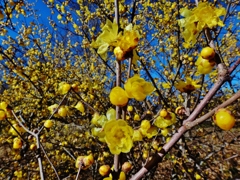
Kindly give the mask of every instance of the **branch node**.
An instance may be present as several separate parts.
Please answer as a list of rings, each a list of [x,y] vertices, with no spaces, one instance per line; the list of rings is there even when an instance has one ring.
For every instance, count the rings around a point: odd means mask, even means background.
[[[148,163],[147,161],[147,163],[144,167],[149,171],[150,170],[155,166],[157,165],[155,164],[158,164],[162,159],[162,158],[157,152],[151,159]],[[165,153],[165,150],[164,151]]]

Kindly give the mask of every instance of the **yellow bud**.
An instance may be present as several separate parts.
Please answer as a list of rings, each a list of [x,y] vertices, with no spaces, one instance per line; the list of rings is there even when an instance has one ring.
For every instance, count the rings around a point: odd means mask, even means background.
[[[161,130],[161,134],[166,137],[169,132],[167,128]]]
[[[143,120],[141,123],[140,128],[143,129],[147,130],[148,129],[151,127],[150,121],[146,120]]]
[[[224,108],[221,108],[217,110],[215,114],[213,120],[214,118],[214,121],[217,125],[218,126],[222,129],[225,130],[229,130],[234,126],[236,121],[234,117],[229,110],[228,110]]]
[[[124,57],[125,53],[123,51],[120,47],[115,47],[114,52],[115,57],[116,55],[117,60],[119,60],[120,61],[126,59]]]
[[[61,20],[62,18],[61,14],[60,13],[57,17],[58,20]]]
[[[53,121],[51,120],[46,120],[44,124],[45,127],[47,128],[51,128],[53,125]]]
[[[66,107],[65,106],[61,106],[58,110],[58,115],[60,115],[62,117],[66,117],[68,111]]]
[[[13,144],[13,148],[16,149],[20,149],[21,148],[23,144],[21,139],[17,137],[15,139],[14,137]]]
[[[126,94],[125,90],[120,87],[116,86],[118,87],[114,87],[111,91],[109,96],[110,98],[110,100],[113,105],[120,106],[125,106],[127,104],[128,100],[127,94]]]
[[[85,111],[85,109],[83,103],[79,101],[75,107],[75,108],[81,112],[82,113],[86,112]]]
[[[122,171],[126,173],[130,171],[132,168],[132,164],[129,162],[125,162],[122,166]]]
[[[127,109],[127,111],[132,112],[133,110],[133,106],[128,106]]]
[[[197,172],[195,175],[196,180],[200,180],[202,178]]]
[[[166,109],[162,109],[160,112],[160,116],[164,118],[165,117],[169,114],[168,113]]]
[[[101,167],[100,165],[99,171],[100,175],[105,176],[107,176],[110,172],[111,169],[109,165],[102,165]]]
[[[38,149],[37,148],[36,144],[31,144],[30,146],[30,150],[34,151],[34,150]]]
[[[140,119],[140,116],[137,114],[134,115],[134,120],[137,121],[141,120]]]
[[[206,48],[203,48],[200,54],[201,54],[202,58],[210,60],[210,59],[214,58],[215,54],[215,52],[213,48],[209,47],[204,47]]]
[[[119,179],[120,180],[126,180],[126,176],[124,172],[122,172],[124,171],[120,172]]]

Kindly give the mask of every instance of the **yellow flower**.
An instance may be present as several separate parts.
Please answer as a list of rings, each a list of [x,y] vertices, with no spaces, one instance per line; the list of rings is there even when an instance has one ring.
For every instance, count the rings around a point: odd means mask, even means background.
[[[128,100],[127,94],[126,94],[125,90],[120,87],[116,86],[118,87],[114,87],[111,91],[109,97],[110,97],[110,101],[113,105],[120,106],[125,106],[127,104]]]
[[[171,88],[171,84],[168,82],[163,82],[162,85],[163,88],[167,89]]]
[[[63,82],[59,83],[59,85],[58,92],[63,95],[67,93],[69,92],[67,91],[69,91],[71,87],[68,83],[64,82]]]
[[[48,110],[49,110],[52,115],[55,110],[56,112],[56,108],[60,105],[56,104],[54,104],[50,106],[49,105]]]
[[[134,130],[133,137],[134,138],[132,138],[134,142],[137,141],[142,141],[143,137],[142,138],[142,134],[140,130]]]
[[[115,46],[114,53],[115,57],[116,55],[117,60],[119,60],[120,61],[125,59],[125,53],[118,45],[116,48]]]
[[[117,180],[126,180],[126,176],[124,172],[122,171],[121,170],[119,177],[119,179]]]
[[[147,137],[148,139],[152,138],[152,137],[157,135],[158,133],[158,128],[155,126],[151,126],[150,128],[146,130],[147,129],[141,129],[140,127],[140,130],[143,136]]]
[[[129,25],[125,27],[123,34],[120,34],[119,39],[118,37],[117,45],[125,52],[129,52],[134,49],[137,45],[140,38],[139,32],[136,29],[136,25],[133,29],[132,24],[129,24]]]
[[[4,102],[0,102],[0,109],[5,110],[3,111],[7,111],[8,104],[7,103],[3,101]]]
[[[108,58],[107,57],[107,51],[109,46],[117,47],[114,49],[114,53],[116,56],[118,61],[119,60],[123,60],[128,57],[126,54],[134,49],[137,45],[140,38],[139,32],[136,29],[136,25],[134,28],[131,23],[129,25],[125,27],[124,32],[122,32],[118,33],[118,26],[115,21],[112,23],[108,18],[105,25],[102,29],[103,31],[94,42],[90,43],[93,48],[98,48],[97,54],[98,53],[104,59]],[[133,55],[133,62],[135,65],[138,58],[137,54],[134,50]]]
[[[153,85],[149,82],[147,82],[142,78],[140,78],[140,76],[135,74],[133,77],[128,79],[124,86],[125,89],[128,97],[130,98],[134,98],[139,101],[143,101],[146,97],[146,96],[151,94],[154,90],[154,89]]]
[[[78,168],[80,167],[81,164],[81,169],[85,170],[89,168],[94,162],[94,158],[92,154],[91,154],[87,156],[78,156],[75,163],[75,167]]]
[[[7,116],[8,112],[8,104],[5,102],[0,102],[0,120],[4,120]]]
[[[112,108],[109,108],[106,114],[106,116],[104,115],[99,115],[98,113],[94,113],[93,117],[91,121],[92,124],[94,125],[103,127],[104,125],[107,121],[116,119],[116,110]]]
[[[128,153],[132,147],[133,145],[132,137],[133,135],[133,131],[132,127],[129,126],[126,121],[120,119],[118,120],[112,120],[108,122],[104,125],[105,139],[106,142],[112,154],[120,154],[121,152],[126,153]]]
[[[218,25],[220,26],[224,26],[223,22],[221,21],[219,17],[226,14],[226,10],[223,8],[217,8],[207,2],[199,2],[198,6],[190,10],[186,8],[182,8],[180,11],[181,15],[185,17],[184,19],[180,19],[178,22],[180,27],[181,27],[185,28],[182,34],[185,41],[184,47],[190,47],[190,42],[191,42],[193,46],[196,42],[196,39],[201,31],[205,28],[207,27],[211,29],[216,26]]]
[[[85,111],[85,109],[83,104],[80,100],[76,105],[75,108],[81,112],[82,113],[86,112]]]
[[[92,42],[91,45],[94,48],[98,48],[98,49],[97,53],[100,54],[103,59],[106,59],[107,57],[107,51],[109,46],[111,45],[113,46],[116,42],[116,40],[118,36],[118,26],[115,21],[113,22],[107,19],[106,23],[102,29],[103,31],[98,37],[95,42]]]
[[[154,136],[158,134],[157,127],[151,125],[150,121],[146,120],[143,120],[141,123],[140,129],[139,129],[142,135],[148,138],[152,138]]]
[[[95,127],[91,129],[91,133],[93,136],[98,137],[99,141],[104,142],[105,142],[105,131],[104,133],[103,128],[102,128]]]
[[[93,127],[91,130],[92,135],[98,137],[99,141],[104,142],[105,142],[105,131],[104,133],[103,128],[105,124],[105,123],[111,120],[115,120],[116,118],[116,113],[115,109],[112,108],[108,109],[108,110],[105,117],[105,115],[100,115],[97,113],[94,114],[92,119],[91,122],[94,126],[95,125],[99,127]]]
[[[19,136],[17,135],[22,134],[26,132],[24,128],[18,124],[13,124],[13,127],[10,128],[9,133],[10,133],[14,136]]]
[[[187,77],[186,80],[186,82],[181,80],[180,82],[179,80],[178,84],[177,82],[175,86],[176,88],[177,89],[181,92],[189,93],[195,90],[196,90],[196,89],[201,87],[201,85],[198,85],[196,81],[193,80],[189,77]]]
[[[199,56],[195,64],[197,67],[197,73],[200,74],[207,74],[211,72],[215,64],[215,62],[207,59],[205,59],[200,56]]]
[[[139,32],[136,30],[136,26],[134,27],[132,27],[132,24],[128,24],[130,25],[126,26],[123,33],[121,31],[118,36],[119,36],[115,45],[117,47],[114,49],[114,53],[117,58],[117,60],[123,60],[127,58],[129,54],[127,54],[127,53],[132,51],[137,45],[140,38]],[[134,50],[132,54],[133,56],[133,64],[136,64],[138,58],[139,58],[135,50]]]
[[[169,114],[165,117],[164,118],[160,116],[157,117],[154,123],[154,125],[155,125],[159,128],[163,129],[167,127],[172,125],[172,124],[176,123],[176,117],[174,113],[170,112],[167,113]]]

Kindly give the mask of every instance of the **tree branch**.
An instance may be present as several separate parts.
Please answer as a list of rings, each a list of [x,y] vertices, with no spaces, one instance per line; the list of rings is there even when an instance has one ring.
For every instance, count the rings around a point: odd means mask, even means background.
[[[193,122],[196,118],[202,111],[203,109],[206,105],[212,98],[220,87],[221,87],[223,83],[229,79],[229,72],[233,72],[229,70],[227,70],[227,67],[223,64],[218,64],[218,79],[214,86],[210,89],[208,93],[196,108],[192,113],[187,119],[183,121],[183,125],[178,129],[178,132],[173,135],[169,142],[164,145],[161,151],[154,156],[152,158],[145,166],[141,168],[141,170],[136,173],[131,179],[131,180],[135,180],[139,179],[153,167],[157,165],[157,163],[161,162],[162,159],[178,141],[185,132],[189,130],[188,126],[190,122]],[[234,64],[239,64],[240,61],[238,61]],[[235,68],[230,68],[233,69]]]

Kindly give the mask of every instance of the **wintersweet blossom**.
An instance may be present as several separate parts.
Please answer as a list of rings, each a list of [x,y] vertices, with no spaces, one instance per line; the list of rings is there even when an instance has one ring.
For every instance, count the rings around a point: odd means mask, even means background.
[[[149,95],[153,92],[155,88],[154,87],[151,83],[146,81],[142,78],[140,78],[140,76],[135,74],[133,77],[128,79],[124,86],[126,92],[128,97],[130,98],[134,98],[139,101],[143,101],[145,99],[147,95]]]
[[[78,168],[80,167],[81,164],[81,169],[85,170],[89,168],[94,162],[94,158],[92,154],[91,154],[87,156],[78,156],[75,163],[75,167]]]
[[[105,128],[103,128],[105,124],[105,123],[111,120],[115,120],[116,118],[116,113],[115,109],[111,108],[107,111],[106,115],[100,115],[97,113],[94,114],[92,119],[91,122],[92,125],[96,125],[91,130],[92,135],[96,137],[98,137],[99,141],[104,142],[105,142],[105,133],[103,129]]]
[[[155,125],[159,128],[164,129],[169,126],[171,126],[171,125],[176,123],[176,117],[174,113],[170,112],[168,112],[168,115],[166,117],[158,116],[155,121],[154,124]]]
[[[132,147],[133,145],[133,141],[132,139],[133,135],[133,131],[132,127],[127,124],[127,122],[121,119],[117,120],[112,120],[108,122],[104,125],[105,139],[106,142],[112,154],[120,154],[121,152],[126,153],[128,153]]]
[[[182,8],[180,11],[181,15],[185,17],[185,18],[179,20],[178,22],[180,27],[184,28],[184,30],[182,34],[185,41],[184,45],[186,48],[191,47],[191,42],[193,46],[196,43],[197,39],[196,39],[201,31],[205,28],[207,27],[211,29],[217,25],[223,27],[221,26],[225,26],[219,17],[226,14],[226,10],[223,8],[217,8],[213,6],[214,5],[207,2],[199,2],[197,7],[196,7],[191,10],[187,8]]]
[[[118,26],[116,22],[111,22],[111,21],[107,19],[106,22],[106,23],[102,29],[103,32],[100,34],[96,40],[97,41],[92,42],[91,45],[94,48],[98,48],[98,49],[97,53],[104,59],[108,58],[107,57],[107,53],[108,47],[112,45],[113,47],[116,42],[118,35]]]
[[[136,30],[136,26],[134,27],[133,28],[132,24],[128,24],[130,25],[126,26],[123,33],[118,40],[118,45],[123,51],[128,52],[134,49],[137,45],[140,38],[139,32]]]
[[[118,87],[114,87],[111,91],[109,97],[110,97],[110,101],[113,105],[120,106],[125,106],[127,104],[128,100],[127,94],[124,89],[120,88],[122,87],[116,86]]]
[[[142,141],[143,139],[143,137],[141,132],[138,128],[137,130],[134,130],[133,137],[134,138],[132,138],[134,142],[137,141]]]
[[[116,43],[116,48],[114,49],[114,53],[118,60],[123,60],[127,57],[126,56],[127,53],[132,51],[137,45],[140,38],[139,32],[136,30],[136,26],[134,27],[133,28],[132,24],[128,24],[130,25],[126,26],[123,33],[121,32],[120,31],[119,36]],[[137,56],[136,51],[135,53],[134,51],[133,56]],[[135,60],[134,63],[136,63]]]
[[[176,88],[177,89],[181,92],[189,93],[201,87],[201,85],[198,85],[196,81],[195,81],[189,77],[187,77],[186,80],[186,82],[181,80],[178,82],[177,82],[175,86]]]
[[[70,84],[69,84],[65,82],[63,82],[59,83],[59,85],[58,92],[63,95],[67,93],[69,92],[67,91],[69,91],[71,87]]]
[[[215,61],[202,58],[203,57],[199,56],[195,64],[197,67],[197,73],[200,74],[209,74],[212,70],[215,64]]]
[[[130,24],[124,28],[124,31],[118,32],[118,26],[115,21],[113,22],[107,19],[106,23],[102,29],[103,32],[97,37],[96,41],[92,42],[91,45],[94,48],[98,48],[97,54],[98,53],[104,59],[108,58],[107,57],[107,51],[109,46],[115,47],[114,49],[114,53],[117,59],[118,60],[122,60],[126,59],[129,55],[128,53],[132,51],[137,45],[140,38],[139,32],[136,30],[136,26],[133,27],[132,24]],[[133,58],[133,62],[135,65],[138,58],[139,58],[135,50],[132,54]]]
[[[144,119],[141,123],[139,130],[143,136],[144,136],[150,139],[151,138],[154,136],[156,136],[158,134],[158,130],[156,126],[152,126],[150,122],[151,121],[145,120]]]

